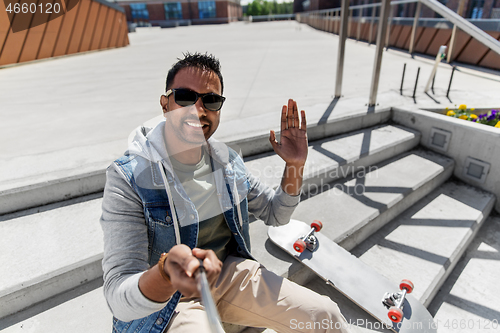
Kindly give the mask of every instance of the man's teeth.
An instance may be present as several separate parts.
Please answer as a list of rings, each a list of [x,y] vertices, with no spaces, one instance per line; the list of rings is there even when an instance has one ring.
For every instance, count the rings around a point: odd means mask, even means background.
[[[201,128],[203,126],[199,123],[197,123],[187,122],[187,123],[189,126]]]

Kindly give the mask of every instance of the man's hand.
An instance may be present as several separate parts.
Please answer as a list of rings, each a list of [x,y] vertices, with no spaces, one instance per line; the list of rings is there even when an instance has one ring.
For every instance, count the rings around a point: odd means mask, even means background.
[[[284,191],[291,195],[299,195],[302,182],[302,175],[308,152],[308,143],[306,127],[306,118],[304,109],[301,112],[301,121],[299,121],[299,114],[297,104],[294,100],[289,99],[288,106],[284,105],[282,108],[281,119],[281,132],[280,143],[277,142],[275,132],[271,130],[269,138],[274,150],[286,163],[285,172],[281,184]]]
[[[303,109],[301,112],[301,120],[299,123],[299,112],[297,108],[297,103],[292,99],[288,99],[288,108],[285,104],[281,110],[281,135],[280,142],[276,141],[276,134],[272,129],[269,138],[274,150],[289,166],[303,167],[306,162],[307,154],[307,138],[306,113]]]
[[[213,286],[219,276],[221,271],[222,263],[212,250],[204,250],[197,248],[191,250],[188,246],[181,244],[173,247],[170,251],[165,263],[165,267],[167,274],[169,274],[173,287],[181,292],[185,297],[199,297],[200,295],[197,286],[195,275],[196,270],[199,268],[199,259],[203,260],[203,265],[206,271],[208,282]]]

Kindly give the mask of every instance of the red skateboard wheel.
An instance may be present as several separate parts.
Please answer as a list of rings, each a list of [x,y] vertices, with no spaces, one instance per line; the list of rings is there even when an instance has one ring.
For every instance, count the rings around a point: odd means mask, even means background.
[[[394,322],[397,323],[401,322],[401,321],[403,317],[403,311],[399,308],[395,307],[391,307],[388,313],[389,319]]]
[[[315,232],[319,232],[322,228],[323,227],[322,222],[318,220],[314,220],[311,224],[310,226],[315,229]]]
[[[301,253],[305,250],[306,246],[305,242],[301,239],[298,239],[294,244],[293,246],[295,250],[296,251],[300,253]]]
[[[411,293],[413,291],[414,287],[413,283],[409,280],[405,279],[403,279],[400,284],[400,290],[406,289],[407,291],[407,293]]]

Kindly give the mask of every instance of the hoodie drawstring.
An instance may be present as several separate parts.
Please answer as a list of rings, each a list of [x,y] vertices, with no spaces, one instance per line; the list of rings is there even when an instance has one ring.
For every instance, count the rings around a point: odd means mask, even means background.
[[[160,160],[157,163],[159,167],[162,177],[167,194],[168,199],[170,207],[171,207],[171,211],[173,218],[175,236],[177,245],[181,244],[179,225],[178,222],[172,195],[168,181],[162,164]]]

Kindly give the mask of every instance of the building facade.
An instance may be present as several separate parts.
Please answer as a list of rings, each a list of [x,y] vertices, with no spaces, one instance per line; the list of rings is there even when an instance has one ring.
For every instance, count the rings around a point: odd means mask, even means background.
[[[240,4],[240,0],[167,0],[117,0],[116,4],[120,5],[125,11],[128,23],[136,23],[139,25],[148,25],[165,27],[181,25],[200,24],[228,23],[236,21],[242,18],[242,8]]]

